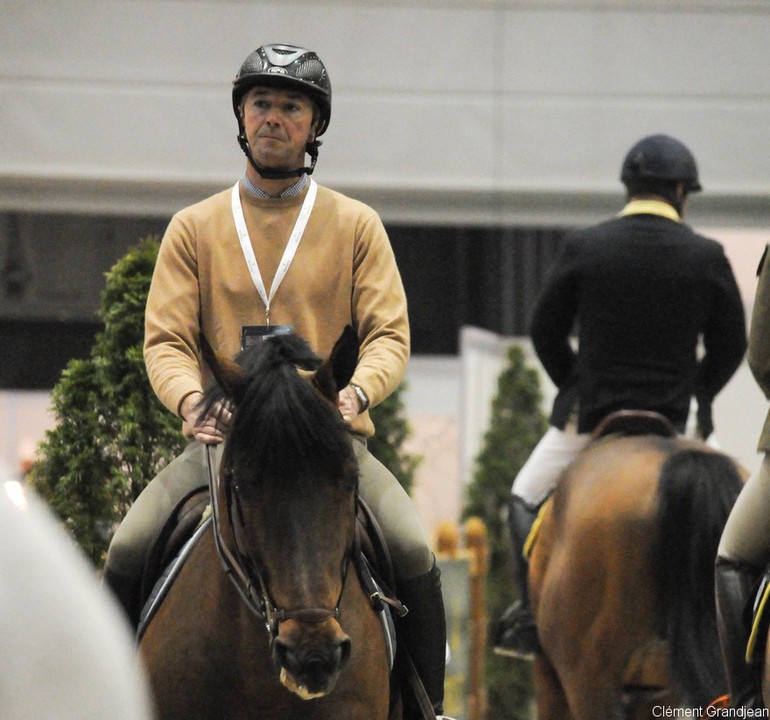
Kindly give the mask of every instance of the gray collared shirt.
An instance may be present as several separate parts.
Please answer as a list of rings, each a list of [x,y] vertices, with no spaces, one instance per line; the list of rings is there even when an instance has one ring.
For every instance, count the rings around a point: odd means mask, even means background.
[[[297,182],[284,190],[276,196],[272,196],[267,193],[253,184],[246,173],[242,179],[243,187],[251,194],[256,197],[262,199],[279,198],[294,197],[301,194],[308,182],[308,177],[304,172],[297,181]]]

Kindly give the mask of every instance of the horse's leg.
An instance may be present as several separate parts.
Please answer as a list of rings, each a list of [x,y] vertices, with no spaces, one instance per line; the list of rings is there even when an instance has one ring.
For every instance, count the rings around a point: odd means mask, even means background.
[[[556,532],[552,504],[548,504],[543,511],[540,528],[530,561],[529,570],[530,596],[542,641],[544,631],[548,635],[546,617],[554,618],[553,610],[559,608],[559,604],[553,604],[543,600],[544,596],[554,597],[554,583],[558,577],[558,573],[550,574]],[[534,659],[533,677],[538,720],[573,720],[566,694],[558,672],[547,652],[548,643],[545,643],[544,648]],[[556,619],[557,626],[563,627],[561,620]],[[549,605],[549,610],[544,613],[543,605]],[[560,591],[557,584],[556,595]]]
[[[570,713],[562,716],[578,720],[629,720],[623,705],[620,690],[621,678],[614,660],[595,648],[591,649],[583,647],[580,652],[584,655],[568,669],[562,669],[560,675]]]
[[[620,712],[620,689],[627,652],[617,634],[608,632],[607,619],[594,594],[587,592],[577,593],[574,588],[581,587],[563,566],[560,555],[554,556],[547,591],[542,597],[540,633],[543,655],[537,659],[535,669],[535,686],[539,713],[538,720],[598,720],[618,720],[624,716]],[[598,587],[586,570],[583,574],[586,588]],[[572,581],[566,586],[561,583],[565,579]]]
[[[553,599],[554,575],[548,576],[548,549],[550,549],[550,516],[544,523],[542,543],[538,557],[534,558],[533,590],[533,594],[538,622],[542,620],[543,624],[540,628],[543,650],[537,655],[534,662],[533,675],[538,720],[574,720],[575,716],[571,710],[563,673],[564,667],[563,642],[570,643],[569,635],[573,632],[569,627],[568,618],[563,617],[558,610],[554,611],[554,603],[544,602],[550,609],[545,613],[548,620],[541,614],[543,610],[541,603],[545,585],[546,589],[545,595]],[[556,623],[559,639],[555,645],[551,641],[553,636],[551,623]],[[554,650],[557,654],[549,656],[549,649]],[[573,642],[580,642],[577,638]]]
[[[594,576],[592,581],[584,565],[583,577],[587,588],[594,588],[596,592],[592,602],[582,602],[582,598],[572,598],[570,618],[563,618],[563,630],[559,638],[561,652],[560,677],[575,720],[592,720],[596,718],[626,720],[633,716],[623,701],[623,690],[631,661],[638,649],[647,646],[652,636],[654,598],[644,588],[636,587],[632,595],[633,580],[616,567],[606,577]],[[640,568],[640,558],[635,558],[631,549],[626,547],[623,557],[634,568]],[[573,564],[579,567],[579,559],[576,552],[572,557]],[[613,567],[609,560],[605,558],[605,566]],[[550,627],[551,633],[558,632],[558,628]]]
[[[544,655],[540,654],[534,660],[534,686],[538,720],[573,720],[566,695],[556,672],[550,662]]]
[[[646,596],[637,590],[634,598],[637,604],[632,608],[623,601],[624,595],[616,584],[617,571],[609,577],[597,563],[598,542],[570,547],[568,552],[553,553],[549,577],[540,599],[540,620],[541,643],[555,669],[566,701],[560,699],[555,679],[551,680],[543,672],[540,682],[554,698],[554,705],[569,706],[570,715],[563,712],[552,717],[570,717],[576,720],[586,720],[624,718],[621,702],[621,689],[625,672],[634,649],[638,646],[649,623],[646,610],[648,603]],[[631,560],[633,554],[629,551],[623,556]]]

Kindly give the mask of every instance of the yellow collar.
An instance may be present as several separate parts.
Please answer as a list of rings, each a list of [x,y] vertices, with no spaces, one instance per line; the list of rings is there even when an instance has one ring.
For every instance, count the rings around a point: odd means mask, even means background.
[[[681,218],[678,212],[670,205],[662,201],[654,200],[631,200],[618,215],[623,216],[642,214],[649,214],[656,215],[673,220],[677,222],[681,222]]]

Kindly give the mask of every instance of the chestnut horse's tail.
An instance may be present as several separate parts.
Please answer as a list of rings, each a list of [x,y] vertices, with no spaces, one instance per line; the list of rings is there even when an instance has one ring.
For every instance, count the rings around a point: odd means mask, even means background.
[[[721,533],[731,508],[742,486],[742,480],[734,461],[722,454],[694,448],[676,451],[664,462],[659,479],[658,540],[654,550],[659,583],[663,628],[669,649],[669,673],[676,692],[686,702],[694,706],[705,706],[715,697],[727,691],[717,632],[714,593],[714,564]]]

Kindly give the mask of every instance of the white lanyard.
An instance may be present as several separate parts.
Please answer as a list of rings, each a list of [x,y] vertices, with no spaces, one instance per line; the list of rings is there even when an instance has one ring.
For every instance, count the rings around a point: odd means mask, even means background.
[[[275,274],[269,294],[266,290],[253,249],[246,224],[240,199],[240,181],[236,182],[232,189],[231,198],[233,217],[246,263],[255,286],[265,305],[266,325],[270,325],[270,305],[293,260],[314,205],[317,191],[317,183],[310,178],[309,188],[284,252]]]

